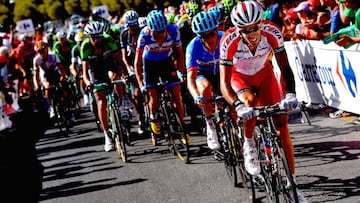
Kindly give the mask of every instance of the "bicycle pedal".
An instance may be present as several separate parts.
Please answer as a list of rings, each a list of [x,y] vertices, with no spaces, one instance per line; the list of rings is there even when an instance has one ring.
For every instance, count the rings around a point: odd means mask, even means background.
[[[214,156],[215,160],[220,161],[224,160],[224,154],[223,154],[219,151],[218,150],[214,150]]]

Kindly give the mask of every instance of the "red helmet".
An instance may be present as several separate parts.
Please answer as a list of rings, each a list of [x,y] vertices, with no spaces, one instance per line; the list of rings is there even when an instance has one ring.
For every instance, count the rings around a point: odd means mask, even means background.
[[[42,40],[38,40],[40,41],[36,41],[34,48],[35,51],[38,52],[40,51],[48,48],[48,44]]]

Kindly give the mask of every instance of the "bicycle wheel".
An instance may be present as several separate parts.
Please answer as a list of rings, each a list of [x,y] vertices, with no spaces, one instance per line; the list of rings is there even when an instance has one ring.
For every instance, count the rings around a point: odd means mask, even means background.
[[[130,132],[131,125],[129,120],[128,118],[126,119],[122,119],[120,122],[121,128],[124,135],[125,143],[129,146],[131,146],[131,139],[130,141],[131,134],[131,130]]]
[[[247,192],[250,202],[255,202],[256,198],[255,190],[255,186],[253,181],[253,177],[246,171],[244,163],[244,159],[242,151],[244,140],[244,132],[242,126],[238,127],[240,128],[235,128],[235,124],[231,123],[230,123],[232,130],[232,135],[231,133],[233,151],[234,151],[237,162],[237,166],[239,181],[241,181],[240,184]]]
[[[167,113],[165,115],[168,124],[167,135],[168,143],[173,146],[169,149],[172,149],[175,155],[177,155],[179,159],[187,164],[188,162],[189,164],[189,145],[187,141],[186,136],[184,129],[183,123],[182,123],[178,114],[173,107],[168,106],[166,110]]]
[[[64,136],[68,136],[68,134],[70,131],[70,127],[68,121],[66,117],[65,111],[63,106],[61,105],[64,105],[57,100],[60,98],[54,98],[52,102],[53,104],[54,111],[56,123],[60,131],[60,133],[66,135]],[[62,129],[65,128],[65,131]]]
[[[256,125],[254,132],[254,137],[256,144],[258,152],[258,156],[261,168],[261,174],[258,176],[253,178],[256,184],[260,191],[265,192],[266,195],[265,202],[270,203],[276,202],[276,194],[276,188],[273,187],[277,185],[275,185],[272,178],[271,161],[270,162],[271,155],[266,154],[266,150],[264,144],[264,133],[260,127]]]
[[[277,151],[276,156],[272,158],[276,168],[273,174],[273,181],[274,181],[273,185],[277,186],[276,191],[276,202],[279,203],[289,203],[294,202],[298,203],[299,202],[297,194],[297,187],[293,179],[290,169],[287,157],[284,149],[279,142],[281,142],[279,138],[275,143]],[[290,192],[292,192],[293,196],[293,197],[290,196]]]
[[[234,187],[238,187],[237,172],[237,163],[235,153],[233,146],[232,134],[233,132],[230,125],[223,125],[220,130],[221,137],[220,141],[223,152],[224,162],[225,168],[228,176],[230,180]]]
[[[115,109],[117,108],[112,107],[110,113],[110,118],[112,130],[114,134],[115,145],[117,150],[118,155],[120,156],[123,162],[127,162],[127,161],[126,141],[120,123],[120,118],[117,110]]]

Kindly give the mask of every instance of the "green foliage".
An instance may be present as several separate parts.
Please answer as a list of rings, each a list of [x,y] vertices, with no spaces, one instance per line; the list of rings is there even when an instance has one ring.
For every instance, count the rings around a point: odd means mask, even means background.
[[[25,19],[30,18],[31,14],[31,8],[36,9],[34,4],[34,0],[29,0],[27,1],[15,1],[14,11],[13,12],[14,18],[14,22]]]
[[[0,23],[13,23],[20,20],[31,18],[36,23],[42,23],[49,20],[59,20],[63,21],[75,13],[87,17],[91,14],[92,8],[102,5],[107,5],[110,14],[120,14],[130,9],[135,9],[143,16],[155,6],[161,9],[175,2],[181,2],[181,0],[16,0],[14,6],[9,6],[9,0],[0,0]]]

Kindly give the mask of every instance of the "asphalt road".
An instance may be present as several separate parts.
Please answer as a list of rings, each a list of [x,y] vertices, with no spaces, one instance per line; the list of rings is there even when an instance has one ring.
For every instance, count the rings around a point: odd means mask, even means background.
[[[77,203],[84,202],[88,203],[123,202],[144,202],[148,203],[157,202],[194,202],[198,203],[217,202],[247,202],[248,198],[243,189],[232,186],[226,174],[223,163],[215,160],[211,152],[207,147],[205,137],[193,132],[191,148],[192,152],[191,163],[186,165],[170,153],[164,143],[157,147],[152,146],[149,136],[135,136],[134,146],[128,147],[129,163],[123,163],[117,156],[116,152],[103,152],[103,134],[98,132],[91,112],[83,113],[76,122],[69,137],[62,136],[58,133],[58,129],[49,129],[46,134],[37,144],[38,156],[45,168],[43,180],[43,190],[40,198],[42,203]],[[297,175],[297,181],[305,196],[309,202],[360,203],[360,126],[343,119],[331,119],[322,114],[313,114],[310,118],[312,125],[302,123],[296,116],[291,119],[290,126],[295,148]],[[261,197],[257,197],[259,202],[261,202]]]

